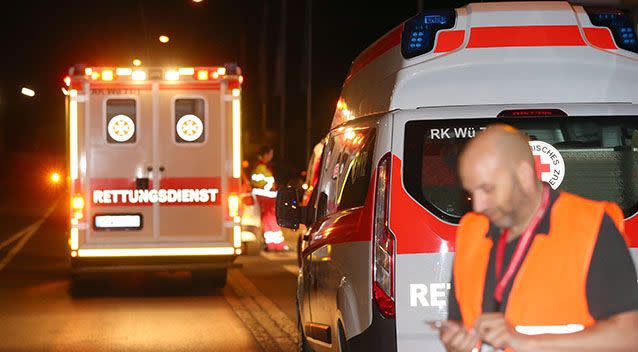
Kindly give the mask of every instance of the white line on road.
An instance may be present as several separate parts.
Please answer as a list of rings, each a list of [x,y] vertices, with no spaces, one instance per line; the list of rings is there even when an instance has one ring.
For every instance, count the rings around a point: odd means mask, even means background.
[[[0,250],[1,250],[7,246],[14,242],[26,233],[33,225],[33,224],[26,228],[21,230],[13,235],[9,238],[1,243],[0,244]]]
[[[37,231],[48,217],[49,217],[56,207],[59,201],[59,198],[49,207],[43,216],[34,223],[10,237],[10,238],[2,243],[0,248],[4,248],[7,244],[11,243],[19,238],[19,240],[15,245],[0,262],[0,272],[4,269],[26,244],[29,240]]]

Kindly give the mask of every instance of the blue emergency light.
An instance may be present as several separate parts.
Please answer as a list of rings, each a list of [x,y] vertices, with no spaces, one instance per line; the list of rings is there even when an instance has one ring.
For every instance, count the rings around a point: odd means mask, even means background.
[[[421,13],[405,22],[402,37],[402,45],[401,49],[403,57],[407,59],[415,57],[423,54],[432,51],[434,47],[436,34],[439,30],[453,28],[455,24],[456,16],[455,10],[451,9],[446,9],[442,10],[432,10]]]
[[[609,28],[618,47],[638,54],[638,40],[635,28],[631,19],[627,12],[617,9],[586,7],[585,9],[589,16],[591,23],[596,26],[605,27]]]

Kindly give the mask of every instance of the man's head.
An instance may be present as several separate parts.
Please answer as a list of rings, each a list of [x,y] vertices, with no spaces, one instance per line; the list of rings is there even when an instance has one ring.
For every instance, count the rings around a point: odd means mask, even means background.
[[[258,152],[258,157],[262,162],[266,163],[270,162],[273,158],[274,152],[273,148],[267,145],[262,145],[264,146],[261,146]]]
[[[536,176],[533,158],[527,137],[516,129],[508,125],[499,124],[490,126],[469,142],[462,153],[459,162],[459,172],[463,188],[470,193],[474,211],[486,215],[498,228],[509,228],[516,225],[525,220],[525,215],[531,201],[540,189],[540,182]]]

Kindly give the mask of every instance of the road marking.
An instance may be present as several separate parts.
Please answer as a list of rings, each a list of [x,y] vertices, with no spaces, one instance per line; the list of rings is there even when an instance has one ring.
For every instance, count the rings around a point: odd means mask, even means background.
[[[299,267],[296,265],[283,265],[283,268],[287,271],[291,273],[296,276],[300,275],[299,274]]]
[[[34,225],[32,224],[27,227],[28,228],[23,229],[16,233],[6,240],[1,243],[0,244],[0,250],[1,250],[21,237]]]
[[[43,216],[34,223],[10,237],[10,238],[2,243],[3,248],[10,243],[11,243],[19,238],[15,245],[0,262],[0,272],[4,269],[19,252],[26,244],[42,225],[47,218],[49,217],[56,207],[60,199],[57,199],[47,210]]]
[[[228,274],[228,282],[239,298],[225,297],[237,315],[249,329],[264,351],[268,352],[273,351],[291,351],[297,349],[297,331],[296,324],[269,299],[261,293],[253,283],[237,270],[230,270]],[[259,329],[254,328],[259,325]]]

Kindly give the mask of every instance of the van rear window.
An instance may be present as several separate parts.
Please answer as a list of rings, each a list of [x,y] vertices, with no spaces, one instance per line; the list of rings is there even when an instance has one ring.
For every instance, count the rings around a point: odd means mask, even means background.
[[[466,143],[489,124],[497,122],[510,124],[525,132],[530,138],[530,145],[536,161],[536,173],[554,188],[567,191],[593,199],[614,201],[620,205],[627,217],[638,212],[638,117],[602,117],[589,117],[532,118],[474,119],[411,121],[406,124],[404,146],[404,184],[407,190],[418,202],[445,221],[457,223],[462,215],[471,210],[471,203],[458,178],[457,165],[458,157]]]

